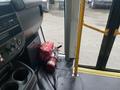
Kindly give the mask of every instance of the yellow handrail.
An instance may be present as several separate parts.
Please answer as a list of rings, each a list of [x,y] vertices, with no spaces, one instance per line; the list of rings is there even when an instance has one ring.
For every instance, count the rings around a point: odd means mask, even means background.
[[[77,29],[77,44],[75,56],[75,64],[74,67],[75,65],[75,70],[74,75],[77,76],[78,70],[79,56],[80,50],[81,40],[82,34],[83,24],[84,18],[85,4],[85,0],[80,0],[80,10],[79,8],[80,12],[79,10],[80,15],[79,13],[79,19]]]
[[[114,34],[115,35],[113,36],[120,35],[120,33],[118,29],[116,29]]]
[[[84,22],[84,26],[91,29],[104,34],[107,35],[108,31],[106,30],[102,30],[92,26],[85,23]]]
[[[79,67],[78,70],[79,73],[81,73],[93,75],[101,76],[105,77],[109,77],[112,78],[110,77],[115,78],[120,78],[120,73],[116,72],[102,71],[98,70],[90,69]]]

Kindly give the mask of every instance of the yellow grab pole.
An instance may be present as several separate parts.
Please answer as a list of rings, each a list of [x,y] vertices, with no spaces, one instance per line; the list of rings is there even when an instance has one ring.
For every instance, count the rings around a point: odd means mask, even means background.
[[[79,14],[79,19],[77,29],[77,43],[75,57],[75,66],[74,64],[75,68],[74,75],[77,76],[78,67],[79,59],[80,48],[81,42],[82,32],[84,20],[84,16],[85,6],[85,0],[80,0],[80,7],[79,11],[80,9]]]

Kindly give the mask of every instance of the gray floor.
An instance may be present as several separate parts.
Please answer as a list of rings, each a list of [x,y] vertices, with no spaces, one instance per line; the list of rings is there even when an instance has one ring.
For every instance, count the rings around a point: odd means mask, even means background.
[[[55,42],[55,45],[63,44],[63,48],[61,48],[61,51],[64,52],[64,16],[63,18],[64,14],[63,11],[56,10],[52,10],[48,13],[45,13],[44,16],[44,18],[42,26],[44,30],[45,36],[48,41],[52,41]],[[82,39],[81,52],[80,59],[80,63],[86,65],[90,65],[95,66],[99,52],[102,39],[103,35],[102,34],[91,30],[87,28],[84,28],[83,33]],[[86,7],[85,18],[85,22],[92,25],[104,30],[105,27],[107,22],[107,18],[108,16],[109,10],[97,9],[90,9],[87,5]],[[120,49],[120,45],[119,40],[120,42],[120,37],[118,36],[116,40],[110,56],[109,61],[107,67],[115,69],[120,69],[119,57]]]
[[[58,59],[59,61],[57,62],[57,66],[54,73],[50,74],[46,73],[45,70],[44,71],[41,67],[40,70],[39,70],[37,75],[38,77],[39,82],[38,84],[41,90],[120,90],[119,83],[120,85],[120,78],[114,78],[96,75],[87,74],[79,73],[79,76],[75,77],[72,76],[72,73],[71,64],[66,62],[64,57],[63,55],[59,55],[59,59]]]
[[[58,85],[58,90],[120,90],[119,83],[120,85],[120,79],[111,78],[98,76],[91,75],[85,74],[80,74],[80,76],[75,78],[73,77],[64,78],[64,76],[62,79],[62,77],[58,79],[59,84]]]

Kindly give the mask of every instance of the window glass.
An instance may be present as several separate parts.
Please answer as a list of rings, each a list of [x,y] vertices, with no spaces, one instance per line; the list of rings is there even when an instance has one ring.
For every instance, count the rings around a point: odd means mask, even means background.
[[[112,49],[109,59],[107,64],[107,68],[113,69],[117,69],[120,70],[120,36],[117,36]]]
[[[46,40],[47,41],[51,41],[55,43],[55,46],[61,45],[62,43],[62,48],[60,48],[60,50],[63,54],[64,52],[64,1],[55,0],[53,4],[52,4],[48,2],[43,2],[42,4],[44,11],[44,16],[42,26],[43,30]],[[48,1],[50,0],[46,0]]]
[[[80,60],[79,64],[84,65],[92,66],[96,66],[97,61],[101,45],[103,37],[103,34],[92,30],[89,28],[84,27],[83,31],[82,40],[80,54]],[[94,27],[96,27],[102,30],[105,30],[106,24],[108,19],[110,8],[103,7],[105,6],[103,5],[100,7],[91,7],[91,3],[89,0],[89,3],[86,3],[85,15],[85,19],[84,21],[85,23]]]

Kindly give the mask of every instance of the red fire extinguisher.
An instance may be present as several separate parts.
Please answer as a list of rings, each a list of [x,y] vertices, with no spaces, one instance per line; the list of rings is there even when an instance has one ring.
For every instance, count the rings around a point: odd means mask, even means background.
[[[46,70],[52,72],[50,71],[54,71],[57,63],[57,54],[56,54],[58,50],[61,46],[57,47],[54,47],[54,43],[52,42],[47,42],[43,43],[42,45],[40,45],[38,49],[39,49],[39,60],[46,65],[44,65],[46,69]]]
[[[56,66],[57,60],[55,57],[51,57],[47,63],[46,68],[48,71],[54,71]]]

